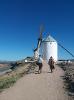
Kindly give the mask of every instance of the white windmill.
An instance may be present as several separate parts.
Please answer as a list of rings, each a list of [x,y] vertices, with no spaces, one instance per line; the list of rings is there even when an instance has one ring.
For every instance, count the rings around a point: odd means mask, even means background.
[[[57,42],[54,38],[49,35],[45,38],[42,38],[43,28],[42,26],[40,29],[40,35],[38,39],[37,48],[34,49],[34,58],[37,59],[38,59],[39,55],[41,55],[43,59],[47,60],[48,61],[51,56],[53,57],[56,62],[58,59],[58,49]]]
[[[68,50],[64,47],[51,36],[49,34],[46,38],[42,38],[43,28],[42,26],[40,30],[40,35],[38,39],[37,47],[38,48],[34,49],[34,58],[37,59],[38,59],[39,55],[41,55],[43,59],[47,60],[48,61],[51,56],[52,56],[55,61],[58,61],[58,46],[60,46],[62,48],[73,57],[74,57],[74,55]]]
[[[46,37],[47,38],[42,39],[40,50],[40,52],[43,58],[44,59],[48,61],[51,56],[53,57],[56,62],[58,59],[58,49],[57,42],[54,38],[49,35]]]

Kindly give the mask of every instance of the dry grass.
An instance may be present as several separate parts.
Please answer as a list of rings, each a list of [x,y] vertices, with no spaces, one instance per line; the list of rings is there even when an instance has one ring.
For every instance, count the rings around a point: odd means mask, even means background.
[[[70,100],[74,100],[74,62],[72,62],[72,64],[62,66],[61,64],[61,68],[65,71],[65,75],[63,79],[64,79],[65,84],[65,88],[68,92],[68,93]]]
[[[8,88],[14,84],[17,80],[28,72],[30,67],[30,64],[24,64],[26,65],[22,65],[17,68],[13,71],[9,73],[7,73],[4,75],[0,76],[0,91],[1,93],[4,89]]]

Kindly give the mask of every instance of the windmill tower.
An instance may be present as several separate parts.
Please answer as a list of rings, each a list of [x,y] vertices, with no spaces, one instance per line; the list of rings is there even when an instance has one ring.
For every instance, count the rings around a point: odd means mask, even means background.
[[[49,35],[47,37],[42,40],[41,46],[40,50],[41,48],[40,52],[41,50],[41,54],[43,58],[44,59],[48,61],[51,56],[53,57],[56,62],[58,59],[58,49],[57,42],[54,38]]]
[[[38,39],[37,47],[38,48],[34,49],[34,58],[37,59],[38,59],[39,55],[41,55],[43,59],[47,60],[48,61],[51,56],[53,57],[56,62],[58,59],[58,49],[57,42],[54,38],[49,35],[45,38],[42,37],[43,29],[44,29],[42,25],[40,28],[40,35]]]

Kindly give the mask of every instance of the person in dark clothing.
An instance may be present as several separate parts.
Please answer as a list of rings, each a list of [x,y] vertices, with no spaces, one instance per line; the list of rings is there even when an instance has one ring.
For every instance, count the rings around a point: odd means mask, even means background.
[[[55,69],[54,64],[54,60],[52,56],[51,56],[48,62],[48,63],[50,67],[51,72],[52,74],[52,70]]]

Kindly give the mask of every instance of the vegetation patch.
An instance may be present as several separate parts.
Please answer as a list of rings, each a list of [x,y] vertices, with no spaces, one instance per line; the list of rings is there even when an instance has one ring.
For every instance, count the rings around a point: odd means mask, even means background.
[[[9,86],[13,86],[14,83],[21,77],[26,74],[27,74],[31,67],[31,65],[30,64],[26,64],[21,66],[20,66],[15,69],[11,72],[10,73],[6,73],[5,75],[0,76],[0,92],[1,92],[5,89],[11,87]]]
[[[68,94],[70,100],[74,100],[74,62],[71,62],[73,63],[68,65],[62,66],[61,64],[61,68],[65,71],[65,75],[63,77],[64,81],[64,85],[66,86],[64,86]]]
[[[8,88],[11,86],[17,81],[18,77],[16,76],[11,76],[13,77],[8,77],[0,80],[0,93],[3,89]]]

